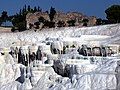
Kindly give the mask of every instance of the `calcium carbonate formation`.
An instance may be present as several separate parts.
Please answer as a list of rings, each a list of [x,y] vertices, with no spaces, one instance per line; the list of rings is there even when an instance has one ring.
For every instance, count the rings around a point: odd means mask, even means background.
[[[120,54],[119,37],[120,25],[118,24],[112,24],[114,25],[97,26],[93,27],[73,28],[64,28],[52,29],[34,32],[35,31],[29,31],[13,33],[1,33],[0,36],[0,90],[119,90],[120,88],[120,57],[119,52]]]

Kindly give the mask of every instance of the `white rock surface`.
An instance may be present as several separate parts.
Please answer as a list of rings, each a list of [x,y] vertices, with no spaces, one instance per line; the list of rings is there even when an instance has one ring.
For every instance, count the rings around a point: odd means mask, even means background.
[[[26,67],[19,64],[15,64],[13,59],[10,55],[0,56],[0,90],[97,90],[120,89],[120,82],[119,84],[120,78],[120,67],[119,60],[120,62],[119,56],[117,56],[113,58],[107,57],[109,58],[103,59],[95,58],[95,62],[91,63],[91,62],[87,63],[77,64],[78,65],[70,64],[71,65],[66,64],[66,60],[71,59],[75,59],[79,60],[80,59],[84,59],[84,57],[78,54],[76,50],[77,49],[70,49],[65,52],[68,54],[60,55],[53,55],[50,53],[50,49],[44,44],[47,42],[56,42],[58,39],[58,42],[61,41],[65,42],[70,46],[74,44],[77,48],[79,46],[81,42],[88,45],[90,44],[92,45],[101,44],[106,45],[104,44],[118,43],[119,45],[120,39],[119,37],[120,33],[120,24],[114,24],[110,25],[99,26],[89,27],[85,27],[81,28],[73,27],[69,28],[69,27],[65,28],[44,30],[39,32],[29,31],[14,33],[1,33],[0,36],[0,48],[3,48],[13,46],[23,46],[28,45],[26,46],[33,45],[31,44],[36,43],[35,50],[36,51],[37,46],[40,45],[42,46],[42,50],[46,53],[47,53],[50,59],[50,60],[55,61],[54,65],[55,71],[54,71],[52,67],[48,66],[48,70],[45,70],[45,72],[41,74],[39,72],[41,68],[37,69],[37,73],[34,67],[30,67],[29,71],[26,74]],[[58,73],[64,76],[65,69],[68,69],[69,74],[69,78],[67,77],[63,77],[54,72],[57,71],[60,72]],[[58,43],[52,46],[60,49],[60,51],[62,46],[63,48],[63,44],[59,45]],[[21,68],[25,69],[23,74],[20,70]],[[19,77],[21,81],[22,79],[22,83],[18,82]],[[47,37],[50,40],[46,40]],[[89,41],[93,40],[93,42]],[[90,60],[89,57],[88,60]]]

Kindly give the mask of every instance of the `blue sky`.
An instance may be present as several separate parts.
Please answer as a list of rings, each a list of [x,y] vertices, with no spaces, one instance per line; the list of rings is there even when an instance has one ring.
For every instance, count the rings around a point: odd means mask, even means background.
[[[98,17],[99,19],[99,17],[104,18],[106,17],[104,12],[106,8],[114,4],[119,4],[120,6],[120,0],[0,0],[0,13],[4,10],[8,12],[9,15],[11,15],[20,11],[18,10],[23,7],[25,4],[28,5],[32,6],[32,7],[36,6],[40,6],[44,11],[48,10],[52,5],[56,10],[65,11],[63,12],[73,11],[77,11],[89,16],[93,16],[93,15]]]

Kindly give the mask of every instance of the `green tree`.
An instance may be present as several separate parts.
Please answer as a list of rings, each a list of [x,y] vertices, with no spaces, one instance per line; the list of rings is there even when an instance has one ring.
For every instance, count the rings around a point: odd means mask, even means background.
[[[55,22],[50,21],[49,24],[49,28],[54,28],[55,26]]]
[[[35,25],[35,29],[39,29],[40,22],[39,24],[39,22],[35,22],[34,25]]]
[[[89,20],[85,18],[85,19],[82,20],[83,24],[83,26],[87,26],[87,24],[89,21]]]
[[[27,11],[31,11],[31,8],[29,4],[27,10]]]
[[[24,7],[22,10],[22,15],[25,15],[26,11]]]
[[[50,23],[49,22],[48,20],[45,20],[43,24],[44,24],[43,27],[44,28],[48,28]]]
[[[112,23],[120,23],[120,5],[112,5],[112,6],[108,8],[105,10],[106,16],[107,19]]]
[[[22,15],[22,10],[20,8],[19,14]]]
[[[104,19],[98,18],[96,22],[96,25],[103,25],[110,24],[110,22],[108,20]]]
[[[5,22],[5,27],[6,25],[6,21],[8,20],[8,16],[7,11],[3,11],[1,16],[2,22]]]
[[[35,5],[34,10],[34,12],[37,12],[37,7]]]
[[[22,15],[17,14],[15,15],[14,15],[12,19],[12,23],[14,27],[18,28],[19,32],[20,31],[26,30],[26,17]]]
[[[70,20],[66,22],[70,25],[68,26],[75,26],[75,24],[76,20]]]
[[[51,7],[50,10],[50,14],[49,15],[51,23],[52,22],[54,18],[54,16],[56,13],[56,12],[55,8]]]
[[[29,25],[31,30],[34,26],[34,25],[30,23]]]
[[[3,21],[1,17],[0,18],[0,27]]]
[[[25,5],[21,10],[20,8],[20,12],[17,14],[10,17],[12,18],[10,18],[14,27],[13,26],[13,30],[14,32],[14,28],[19,30],[20,31],[26,30],[26,15],[29,13],[33,13],[37,11],[40,11],[41,10],[40,7],[34,7],[34,9],[31,8],[29,4],[28,6]],[[37,26],[35,28],[39,29],[37,28],[39,28],[39,24],[42,19],[43,21],[45,20],[40,18],[39,21],[40,22],[35,22],[35,24],[33,25]],[[30,24],[30,28],[31,28],[34,26],[32,25],[34,24]]]
[[[44,17],[41,16],[38,20],[39,20],[40,24],[41,22],[44,23],[45,21]]]
[[[102,23],[103,23],[101,18],[98,18],[96,22],[97,25],[102,25]]]
[[[15,32],[15,27],[12,27],[11,31],[14,32]]]
[[[110,23],[108,20],[104,19],[103,18],[102,23],[103,25],[107,24],[111,24]]]
[[[43,24],[44,24],[43,27],[44,28],[54,28],[55,26],[55,22],[50,21],[46,20],[45,20]]]
[[[1,18],[6,20],[8,18],[7,11],[3,11],[1,17]]]
[[[37,10],[37,11],[42,12],[42,10],[38,5]]]
[[[27,10],[27,6],[25,4],[24,8],[26,12]]]
[[[57,27],[64,27],[65,26],[65,22],[63,21],[58,21],[57,25],[59,26]]]

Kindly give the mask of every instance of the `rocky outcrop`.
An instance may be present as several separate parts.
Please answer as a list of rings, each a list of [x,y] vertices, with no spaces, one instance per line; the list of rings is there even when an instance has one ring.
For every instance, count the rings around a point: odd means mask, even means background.
[[[30,27],[30,24],[34,25],[34,23],[40,21],[38,20],[41,16],[42,17],[46,20],[50,21],[49,16],[50,15],[46,12],[38,12],[34,13],[29,13],[26,15],[27,29],[31,28]]]
[[[92,26],[97,24],[96,23],[97,20],[95,16],[92,16],[88,18],[89,22],[88,21],[88,26]]]
[[[75,22],[75,26],[83,26],[83,23],[84,25],[83,19],[88,19],[87,26],[92,26],[96,25],[96,17],[94,16],[89,17],[82,14],[83,13],[74,12],[70,12],[66,13],[58,11],[56,11],[56,13],[53,19],[53,22],[55,22],[55,27],[60,26],[58,25],[59,21],[63,22],[64,25],[62,25],[66,27],[69,26],[68,21],[74,20]],[[43,17],[46,21],[50,21],[49,14],[48,12],[37,12],[33,13],[29,13],[26,15],[27,29],[30,29],[30,23],[34,28],[34,23],[40,21],[38,19],[41,17]],[[42,27],[43,25],[44,24],[40,24],[39,27]]]
[[[63,27],[64,26],[67,26],[65,27],[69,26],[68,21],[73,20],[75,21],[75,26],[83,26],[83,22],[84,24],[83,19],[88,19],[87,26],[92,26],[96,25],[96,17],[94,16],[89,17],[85,15],[81,14],[83,13],[74,12],[62,13],[64,12],[57,11],[54,17],[53,22],[55,22],[55,27],[59,26],[58,25],[59,20],[60,21],[64,23]],[[29,29],[30,29],[30,25],[31,23],[34,27],[34,23],[40,21],[38,19],[41,17],[43,17],[45,20],[50,21],[49,14],[48,12],[37,12],[33,13],[29,13],[26,15],[27,27]],[[43,26],[38,26],[41,27]]]
[[[53,21],[57,23],[60,21],[64,21],[65,22],[65,26],[69,26],[68,25],[67,21],[73,20],[77,21],[75,23],[75,26],[79,26],[81,23],[83,18],[84,18],[83,14],[76,12],[71,12],[65,13],[61,12],[57,12],[55,16]]]

